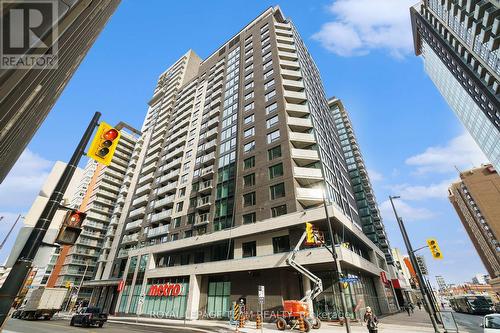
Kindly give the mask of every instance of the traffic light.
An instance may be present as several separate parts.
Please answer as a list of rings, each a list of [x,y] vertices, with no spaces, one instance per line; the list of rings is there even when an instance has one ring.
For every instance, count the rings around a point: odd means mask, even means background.
[[[74,245],[79,236],[82,230],[81,226],[86,216],[86,214],[77,210],[71,210],[67,212],[58,235],[54,243],[65,245]]]
[[[67,289],[71,288],[71,282],[70,281],[66,281],[65,286]]]
[[[436,239],[428,239],[427,242],[429,248],[434,259],[443,259],[443,256]]]
[[[87,156],[95,160],[100,163],[105,165],[109,165],[116,149],[119,140],[121,135],[119,131],[108,124],[104,122],[101,122],[98,128],[95,136],[93,140],[87,153]]]
[[[313,224],[306,222],[306,239],[305,244],[308,245],[312,245],[316,243],[315,238],[313,227]]]

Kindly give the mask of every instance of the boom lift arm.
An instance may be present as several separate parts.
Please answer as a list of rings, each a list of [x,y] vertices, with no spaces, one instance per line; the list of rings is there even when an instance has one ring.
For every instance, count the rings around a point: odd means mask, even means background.
[[[304,302],[310,300],[312,300],[318,296],[323,290],[322,280],[304,267],[295,261],[295,257],[299,250],[307,235],[306,230],[304,232],[294,249],[289,254],[286,259],[286,262],[295,269],[310,280],[314,284],[310,291],[306,293],[306,294],[300,301]]]

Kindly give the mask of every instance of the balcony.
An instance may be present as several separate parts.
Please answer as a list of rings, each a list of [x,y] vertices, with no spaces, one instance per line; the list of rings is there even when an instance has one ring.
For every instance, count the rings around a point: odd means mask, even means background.
[[[105,229],[105,227],[103,223],[99,223],[87,220],[83,223],[83,227],[93,228],[98,229]]]
[[[198,226],[208,224],[210,222],[209,219],[210,214],[208,213],[204,213],[206,214],[200,214],[200,215],[196,217],[195,226]]]
[[[305,186],[309,186],[317,183],[323,180],[321,169],[302,167],[294,167],[293,170],[294,177],[298,182],[300,185]]]
[[[307,133],[289,132],[289,136],[290,140],[294,145],[294,147],[299,148],[305,148],[310,146],[316,144],[315,138],[313,134]]]
[[[139,185],[142,185],[146,183],[150,183],[151,181],[154,177],[154,173],[150,173],[146,175],[141,177],[138,182]]]
[[[175,198],[175,195],[171,195],[169,196],[164,198],[156,201],[155,203],[154,201],[154,206],[153,206],[155,209],[163,207],[169,205],[169,206],[173,205],[173,202]]]
[[[172,161],[167,164],[163,165],[160,169],[162,171],[168,171],[170,169],[181,165],[182,161],[182,157],[180,158],[178,158]],[[166,161],[166,159],[163,160]]]
[[[137,198],[132,201],[132,206],[137,206],[142,204],[146,202],[147,202],[148,198],[148,195],[144,195],[142,196]]]
[[[170,219],[172,213],[172,209],[168,209],[170,210],[166,210],[159,213],[153,214],[151,218],[151,222],[156,222],[158,221]]]
[[[311,206],[321,204],[323,201],[323,190],[320,188],[305,188],[299,187],[297,188],[296,189],[296,196],[298,201],[303,205],[307,207],[307,206]]]
[[[299,104],[304,102],[307,101],[307,98],[305,93],[303,92],[299,92],[287,90],[284,90],[284,96],[287,103],[292,103]]]
[[[176,191],[177,187],[177,182],[173,182],[166,185],[157,189],[157,195],[162,195],[166,193],[172,193]]]
[[[165,234],[169,233],[169,225],[165,225],[156,228],[152,228],[148,230],[147,237],[149,238],[154,237]]]
[[[213,152],[207,155],[203,156],[202,160],[202,164],[205,165],[213,164],[213,163],[215,160],[215,152]]]
[[[310,130],[313,127],[311,119],[307,118],[305,118],[289,117],[291,116],[287,117],[287,122],[290,129],[295,132],[302,132]]]
[[[135,219],[139,217],[143,217],[145,212],[145,207],[142,207],[131,211],[129,215],[130,218]]]
[[[281,68],[287,70],[298,70],[300,69],[300,65],[298,61],[285,60],[281,60],[280,58],[279,63]]]
[[[278,43],[288,44],[292,44],[294,43],[294,39],[291,37],[289,37],[277,35],[277,37],[276,38]]]
[[[118,253],[117,257],[127,257],[129,252],[129,249],[120,249]]]
[[[140,187],[141,188],[136,189],[135,195],[138,196],[147,193],[151,190],[151,185],[149,184],[147,184]]]
[[[210,209],[211,201],[210,202],[211,196],[209,195],[199,199],[197,202],[196,209],[203,210]]]
[[[293,44],[287,44],[278,42],[277,45],[278,50],[281,51],[287,51],[291,52],[296,51],[295,45]]]
[[[297,60],[298,58],[297,53],[293,52],[282,51],[278,51],[278,55],[280,59],[285,60]]]
[[[138,240],[139,233],[133,233],[135,234],[127,235],[123,236],[121,244],[131,243],[133,242],[137,242]]]
[[[200,175],[200,177],[204,178],[208,178],[213,176],[214,172],[214,169],[212,165],[201,170]]]
[[[208,181],[201,182],[199,186],[198,192],[201,193],[210,193],[213,188],[213,181],[211,180],[206,180]]]
[[[175,169],[167,174],[160,177],[157,181],[159,184],[164,183],[175,178],[178,178],[180,171],[180,169]]]
[[[302,149],[292,148],[291,151],[291,157],[293,158],[297,165],[302,166],[310,164],[319,161],[319,156],[318,151],[311,149]]]
[[[140,228],[142,223],[142,218],[141,220],[137,220],[132,222],[130,222],[126,224],[125,229],[127,231]]]
[[[281,72],[281,74],[284,80],[290,81],[293,82],[301,82],[300,79],[302,79],[302,75],[300,71],[298,70],[294,70],[282,69]],[[303,84],[302,83],[302,88],[304,88]]]
[[[286,103],[285,108],[288,114],[289,115],[293,117],[302,117],[306,115],[309,115],[310,113],[309,109],[307,105],[296,104],[290,103]]]

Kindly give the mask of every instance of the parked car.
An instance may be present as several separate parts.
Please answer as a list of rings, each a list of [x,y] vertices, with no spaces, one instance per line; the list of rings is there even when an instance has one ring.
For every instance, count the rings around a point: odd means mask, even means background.
[[[484,333],[500,333],[500,314],[489,314],[485,316],[484,315],[483,322],[480,326],[484,328]]]
[[[83,327],[95,326],[102,327],[107,320],[107,314],[101,312],[101,309],[97,307],[83,307],[71,318],[70,325],[71,326],[79,325]]]

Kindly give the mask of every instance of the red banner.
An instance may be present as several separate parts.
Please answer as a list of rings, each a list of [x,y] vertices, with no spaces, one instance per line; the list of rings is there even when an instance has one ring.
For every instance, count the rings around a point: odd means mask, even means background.
[[[178,296],[181,292],[181,285],[177,283],[173,284],[167,283],[168,284],[164,284],[152,285],[150,288],[148,292],[148,296]]]
[[[117,291],[119,291],[119,292],[123,290],[124,285],[124,281],[122,280],[121,280],[118,285],[117,287]]]
[[[387,277],[385,272],[383,270],[380,274],[381,281],[386,285],[389,284],[389,281]]]

